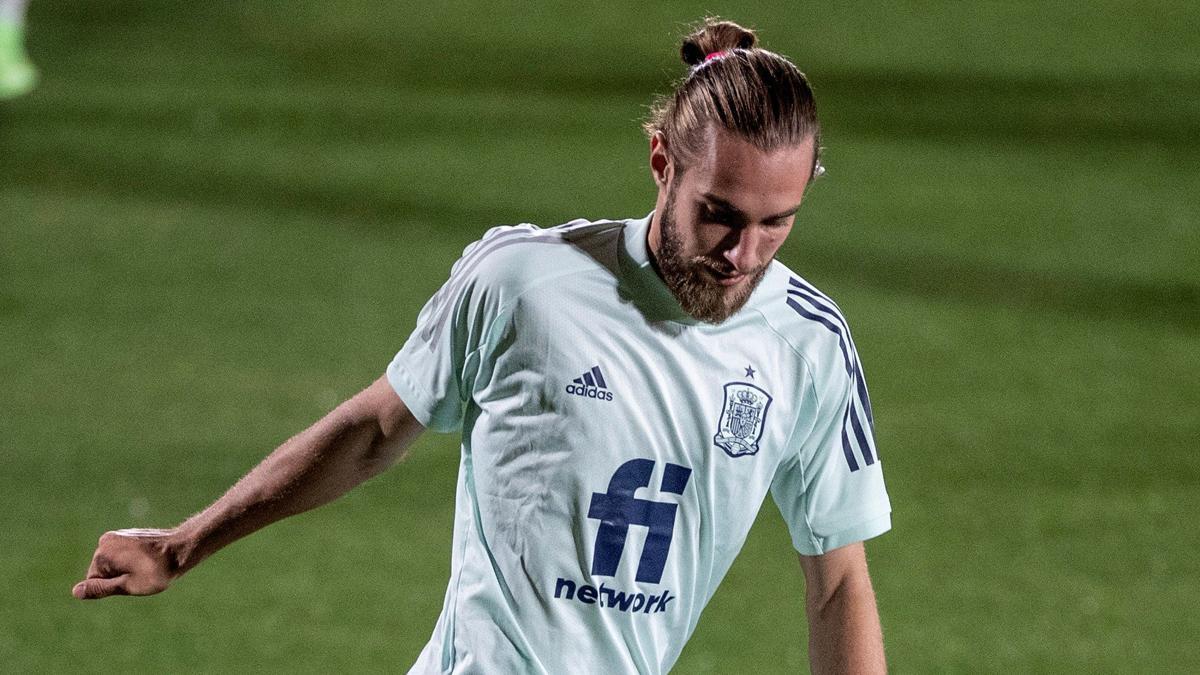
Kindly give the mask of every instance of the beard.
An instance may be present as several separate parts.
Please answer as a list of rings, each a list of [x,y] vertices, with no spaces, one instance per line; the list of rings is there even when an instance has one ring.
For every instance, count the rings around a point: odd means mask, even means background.
[[[746,277],[741,283],[731,287],[718,284],[709,276],[703,273],[706,269],[717,274],[728,272],[724,265],[705,256],[685,257],[682,252],[682,244],[674,217],[675,193],[673,189],[668,195],[660,220],[660,245],[656,262],[664,282],[687,314],[698,320],[712,324],[721,324],[744,306],[768,269],[770,261]]]

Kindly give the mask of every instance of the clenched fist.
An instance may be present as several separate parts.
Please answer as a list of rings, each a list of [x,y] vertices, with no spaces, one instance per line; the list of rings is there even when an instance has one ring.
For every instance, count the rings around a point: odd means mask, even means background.
[[[151,595],[165,590],[175,576],[176,562],[168,544],[170,530],[154,529],[127,529],[107,532],[101,536],[85,579],[74,586],[71,593],[80,600],[104,598],[113,595]]]

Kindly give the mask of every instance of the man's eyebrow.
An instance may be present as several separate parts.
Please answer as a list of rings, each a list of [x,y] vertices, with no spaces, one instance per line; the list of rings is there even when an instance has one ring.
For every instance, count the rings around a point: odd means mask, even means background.
[[[724,199],[711,193],[703,193],[701,196],[706,200],[712,203],[722,209],[744,218],[745,214],[743,211]],[[795,214],[801,208],[799,203],[796,206],[783,212],[763,218],[763,222],[767,222],[784,219]]]
[[[722,209],[738,215],[745,215],[742,211],[731,203],[724,199],[711,193],[703,193],[701,196],[707,201],[712,203]]]
[[[770,216],[764,219],[764,222],[779,220],[789,217],[797,213],[801,205],[797,204],[796,206],[788,210],[775,215]]]

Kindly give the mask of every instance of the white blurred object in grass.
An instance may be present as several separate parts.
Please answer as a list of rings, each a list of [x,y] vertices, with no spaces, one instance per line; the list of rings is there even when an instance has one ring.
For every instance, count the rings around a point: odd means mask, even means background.
[[[17,97],[27,93],[33,89],[37,80],[37,71],[30,61],[24,47],[24,19],[28,0],[0,0],[0,100]]]

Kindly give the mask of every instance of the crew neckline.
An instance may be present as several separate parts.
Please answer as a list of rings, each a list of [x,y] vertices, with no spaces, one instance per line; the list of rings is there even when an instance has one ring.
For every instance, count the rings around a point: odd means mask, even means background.
[[[650,320],[667,320],[688,325],[695,325],[703,323],[685,312],[677,299],[662,279],[651,260],[648,237],[654,211],[642,218],[627,221],[622,233],[624,251],[628,260],[622,260],[622,271],[631,285],[635,298],[643,304],[643,312]]]

